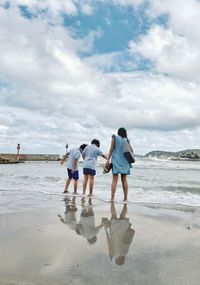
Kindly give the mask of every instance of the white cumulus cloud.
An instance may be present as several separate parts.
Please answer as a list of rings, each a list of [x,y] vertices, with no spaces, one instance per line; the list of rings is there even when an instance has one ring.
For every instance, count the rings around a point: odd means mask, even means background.
[[[136,54],[153,62],[153,70],[147,71],[115,72],[104,72],[105,65],[109,68],[119,64],[120,53],[104,54],[95,54],[87,58],[81,58],[80,53],[86,51],[92,52],[95,39],[102,36],[101,28],[96,31],[90,31],[84,38],[74,37],[73,32],[60,22],[61,11],[73,15],[82,9],[83,13],[90,15],[95,7],[93,1],[83,1],[80,7],[77,1],[23,1],[18,0],[8,8],[0,7],[0,119],[0,148],[5,151],[12,151],[14,145],[20,142],[26,152],[62,152],[66,142],[73,146],[85,142],[89,143],[94,136],[102,141],[102,148],[107,152],[112,133],[122,126],[126,127],[137,153],[144,153],[156,148],[174,150],[197,146],[200,135],[200,100],[199,93],[200,89],[198,76],[199,70],[199,25],[196,21],[194,7],[199,8],[197,1],[183,1],[182,6],[183,11],[190,8],[194,17],[187,17],[188,27],[184,30],[181,26],[181,19],[178,15],[179,11],[172,7],[172,2],[167,0],[161,6],[161,1],[156,0],[157,6],[150,2],[148,14],[151,19],[164,13],[168,14],[169,19],[168,26],[153,24],[145,34],[141,34],[137,39],[131,40],[124,52]],[[18,7],[19,4],[28,6],[30,12],[35,13],[43,9],[41,5],[45,5],[49,12],[45,15],[31,18],[24,17]],[[115,1],[115,5],[140,5],[142,1],[122,1]],[[49,17],[54,18],[54,24],[49,22]],[[192,28],[195,22],[197,25],[196,30]],[[174,1],[176,8],[179,1]]]

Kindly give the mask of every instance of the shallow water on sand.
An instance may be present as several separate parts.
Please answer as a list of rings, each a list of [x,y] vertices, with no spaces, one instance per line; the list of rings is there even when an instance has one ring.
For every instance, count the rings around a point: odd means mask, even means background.
[[[200,231],[196,224],[188,230],[187,223],[191,216],[191,211],[168,210],[132,204],[112,204],[80,197],[67,197],[50,209],[46,209],[5,214],[0,215],[0,285],[52,285],[56,284],[63,285],[86,285],[101,284],[110,285],[123,284],[130,285],[134,284],[145,285],[169,285],[173,284],[180,285],[198,285],[200,277],[199,265],[200,261]]]
[[[131,170],[131,174],[128,178],[129,188],[129,203],[137,202],[144,203],[156,203],[172,205],[177,205],[200,206],[200,162],[185,161],[172,161],[150,160],[138,159]],[[0,213],[12,212],[29,209],[33,209],[53,205],[58,202],[63,198],[62,192],[65,184],[66,174],[66,165],[62,166],[57,162],[27,162],[23,164],[11,165],[0,165]],[[109,201],[110,197],[110,186],[112,177],[111,174],[103,174],[102,164],[98,164],[97,170],[97,174],[95,178],[94,199],[101,201]],[[116,202],[122,202],[122,190],[120,180],[116,195]],[[82,176],[82,164],[80,163],[79,168],[80,172],[79,191],[81,194]],[[72,184],[70,189],[72,192]]]

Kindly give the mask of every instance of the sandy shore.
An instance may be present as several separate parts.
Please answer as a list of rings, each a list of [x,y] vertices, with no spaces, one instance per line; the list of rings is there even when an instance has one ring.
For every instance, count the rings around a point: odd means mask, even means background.
[[[193,208],[180,207],[175,209],[153,205],[123,204],[111,204],[95,200],[89,201],[87,197],[84,202],[80,197],[74,198],[68,197],[50,209],[20,212],[0,215],[0,285],[11,285],[18,284],[22,285],[65,284],[102,284],[106,285],[115,284],[164,285],[198,285],[200,281],[200,230],[198,212]]]

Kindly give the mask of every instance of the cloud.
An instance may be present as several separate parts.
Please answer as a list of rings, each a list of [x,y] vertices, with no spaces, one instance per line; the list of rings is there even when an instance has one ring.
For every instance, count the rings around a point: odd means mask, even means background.
[[[9,1],[6,1],[10,6],[15,7],[22,6],[26,7],[27,11],[32,14],[37,15],[40,11],[40,13],[44,13],[45,12],[50,18],[54,18],[58,17],[61,13],[65,13],[69,15],[73,15],[77,14],[77,7],[75,1],[71,0],[66,1],[62,0],[58,1],[58,0],[51,1],[53,0],[45,0],[41,1],[35,0],[17,0],[13,2],[14,1],[7,0]]]
[[[71,16],[75,16],[79,13],[82,13],[87,15],[91,15],[93,12],[93,1],[89,0],[84,0],[80,1],[76,0],[45,0],[41,1],[35,0],[18,0],[14,1],[8,0],[4,0],[1,5],[4,6],[12,7],[12,8],[16,7],[21,7],[21,12],[22,12],[28,17],[46,17],[50,22],[55,21],[57,22],[60,21],[62,22],[62,16],[65,15]]]
[[[86,2],[81,2],[80,6],[81,10],[81,12],[87,15],[91,15],[93,12],[93,8],[91,4]]]
[[[0,54],[1,64],[0,71],[8,81],[19,90],[27,96],[35,97],[40,96],[44,97],[53,95],[61,96],[65,95],[67,97],[77,89],[76,96],[80,98],[81,94],[79,92],[84,90],[90,79],[90,74],[89,70],[77,55],[79,51],[84,51],[90,47],[93,39],[91,35],[84,40],[75,40],[69,35],[68,31],[61,26],[49,26],[45,20],[36,19],[30,20],[22,17],[17,9],[3,9],[1,12],[1,28],[0,26],[1,38]],[[94,96],[88,90],[88,95]],[[14,99],[18,100],[19,97]],[[80,90],[78,89],[80,85]]]
[[[144,0],[112,0],[114,4],[120,5],[123,6],[131,6],[136,7],[144,3]]]
[[[156,72],[166,73],[170,75],[184,80],[195,81],[199,82],[200,64],[199,66],[200,58],[199,48],[200,42],[200,28],[199,24],[200,1],[185,1],[181,7],[181,13],[177,12],[180,10],[180,2],[168,0],[164,2],[158,0],[156,1],[150,1],[150,7],[148,12],[150,17],[154,18],[164,14],[168,15],[167,27],[160,25],[155,25],[151,26],[147,33],[139,37],[139,39],[131,41],[129,45],[131,53],[137,53],[147,59],[152,61]]]
[[[173,31],[169,29],[155,25],[149,31],[147,35],[141,36],[140,41],[131,41],[129,46],[131,51],[139,54],[145,58],[152,61],[154,65],[155,71],[168,74],[186,80],[199,81],[198,73],[200,72],[200,67],[198,63],[200,62],[200,56],[198,51],[198,47],[197,43],[192,42],[183,36],[178,34],[173,34]]]
[[[143,75],[145,74],[133,72],[135,73],[123,74],[114,74],[110,76],[113,81],[113,85],[117,88],[115,103],[116,101],[116,108],[119,108],[118,113],[118,117],[113,120],[115,124],[120,124],[120,121],[126,124],[129,128],[136,128],[164,130],[175,130],[198,126],[200,122],[199,121],[200,108],[198,106],[199,101],[198,96],[199,88],[195,88],[186,82],[184,85],[182,81],[176,80],[160,75],[160,76],[151,74]],[[113,107],[115,106],[113,101]]]
[[[110,137],[121,126],[126,127],[135,147],[137,152],[143,153],[156,148],[173,150],[181,148],[194,147],[197,143],[199,136],[200,117],[199,86],[199,52],[197,48],[200,38],[193,40],[194,34],[198,35],[199,24],[195,31],[188,27],[184,34],[180,24],[181,18],[175,19],[176,12],[170,1],[166,1],[165,5],[155,6],[152,1],[147,14],[152,19],[164,13],[169,13],[169,22],[167,26],[155,24],[151,25],[146,33],[141,35],[136,39],[130,40],[129,46],[122,52],[106,54],[98,54],[94,53],[95,40],[102,36],[103,32],[100,25],[99,30],[89,31],[84,38],[75,33],[72,28],[63,25],[60,19],[63,10],[73,16],[81,11],[86,14],[92,13],[95,8],[91,1],[86,1],[80,5],[87,5],[81,8],[77,1],[68,1],[76,6],[74,14],[62,6],[66,1],[27,1],[19,1],[7,8],[0,7],[0,79],[2,83],[0,87],[0,141],[1,149],[11,151],[15,144],[21,142],[25,152],[62,152],[66,142],[73,146],[85,142],[89,143],[94,136],[102,140],[102,148],[107,152],[110,142]],[[42,8],[41,3],[47,7],[49,11],[46,15],[30,18],[23,16],[17,4],[27,5],[29,10],[37,14]],[[137,70],[137,56],[153,61],[153,68],[149,70]],[[126,5],[139,5],[142,1],[115,1],[115,4]],[[124,65],[129,65],[131,69],[124,72]],[[192,27],[194,21],[191,16],[188,20]],[[89,51],[92,55],[87,57],[82,55]],[[49,19],[52,15],[54,19],[54,25]]]

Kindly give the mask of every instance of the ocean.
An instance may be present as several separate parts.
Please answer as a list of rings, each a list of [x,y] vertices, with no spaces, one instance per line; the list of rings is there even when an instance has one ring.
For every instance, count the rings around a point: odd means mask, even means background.
[[[200,207],[200,162],[194,161],[176,161],[160,160],[138,159],[131,170],[131,174],[128,178],[129,188],[128,203],[163,204],[171,206],[182,205]],[[45,207],[51,207],[63,200],[64,194],[62,193],[65,185],[66,175],[66,165],[62,165],[58,162],[27,162],[22,164],[0,165],[0,213],[7,213]],[[94,195],[94,202],[103,201],[108,202],[110,198],[110,188],[112,177],[111,173],[107,174],[103,174],[102,162],[99,162],[97,168],[97,174],[95,178]],[[121,203],[123,198],[121,182],[119,178],[118,187],[116,193],[116,202]],[[80,172],[79,193],[82,193],[82,164],[80,163],[79,168]],[[70,185],[70,191],[73,191],[73,185]]]

